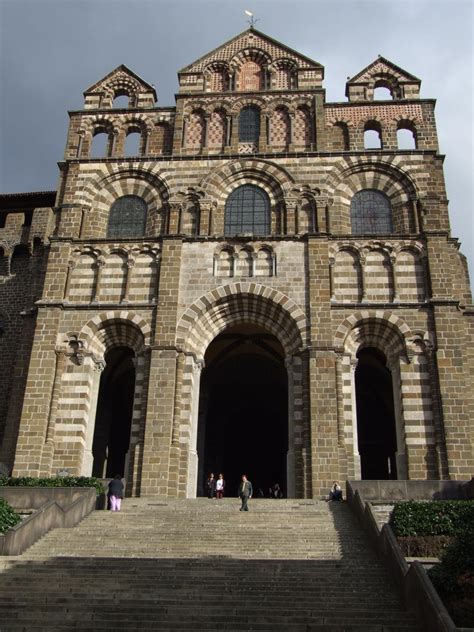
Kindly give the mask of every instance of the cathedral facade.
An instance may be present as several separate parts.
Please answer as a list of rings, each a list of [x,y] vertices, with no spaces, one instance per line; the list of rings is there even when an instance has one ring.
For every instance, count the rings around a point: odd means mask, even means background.
[[[442,157],[438,149],[433,99],[420,98],[420,80],[381,56],[346,83],[347,102],[327,103],[323,86],[324,67],[252,27],[180,71],[175,107],[156,107],[156,89],[122,65],[84,92],[84,108],[71,114],[58,192],[1,196],[0,346],[2,350],[0,412],[0,460],[14,475],[51,476],[65,470],[74,475],[125,476],[129,495],[193,497],[202,493],[206,474],[223,472],[231,494],[243,472],[263,491],[278,481],[289,497],[321,497],[334,479],[467,479],[474,472],[474,317],[466,264],[450,231]]]

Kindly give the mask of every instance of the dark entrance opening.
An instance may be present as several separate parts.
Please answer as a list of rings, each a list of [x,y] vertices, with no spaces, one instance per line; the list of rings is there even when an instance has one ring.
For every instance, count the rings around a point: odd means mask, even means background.
[[[135,370],[133,362],[134,353],[131,349],[124,347],[115,347],[106,353],[105,358],[106,366],[101,376],[92,451],[93,455],[93,476],[104,477],[112,477],[118,474],[125,475],[126,458],[129,448],[135,384]]]
[[[198,475],[198,495],[203,495],[205,479],[211,471],[217,476],[222,472],[226,481],[226,495],[236,496],[241,476],[245,472],[253,484],[255,497],[259,496],[259,489],[266,497],[270,486],[278,482],[286,495],[286,462],[288,446],[288,381],[283,359],[283,350],[276,337],[255,326],[241,326],[228,330],[216,338],[208,348],[205,358],[206,365],[201,378],[198,441],[199,470]]]
[[[366,348],[357,353],[358,361],[355,376],[357,412],[358,445],[361,462],[361,469],[362,479],[397,479],[396,460],[397,442],[393,395],[392,375],[386,364],[386,359],[383,353],[375,348]]]

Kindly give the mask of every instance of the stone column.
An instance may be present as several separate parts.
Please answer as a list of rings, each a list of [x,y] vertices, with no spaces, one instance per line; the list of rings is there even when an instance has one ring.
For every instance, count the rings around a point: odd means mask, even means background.
[[[90,401],[89,416],[86,430],[84,451],[83,455],[81,473],[82,476],[91,476],[93,471],[93,462],[94,458],[92,453],[97,407],[100,385],[101,374],[105,367],[105,362],[95,362],[92,369],[92,379],[90,395]]]
[[[226,115],[226,136],[225,143],[226,147],[230,147],[228,146],[231,145],[231,141],[232,123],[232,118],[230,115]]]
[[[324,197],[320,196],[315,198],[315,216],[314,221],[313,232],[326,234],[331,232],[330,219],[328,207],[331,206],[332,201]]]
[[[351,415],[353,438],[353,456],[354,478],[357,479],[361,479],[361,466],[360,455],[358,445],[358,434],[357,411],[356,388],[356,382],[355,375],[358,363],[357,359],[352,359],[350,364],[351,390]]]
[[[405,432],[405,414],[403,400],[402,373],[402,364],[406,367],[406,362],[399,357],[392,357],[387,362],[387,367],[391,373],[393,393],[394,414],[396,430],[397,450],[395,455],[397,467],[397,478],[400,480],[405,480],[409,478],[408,471],[407,450]]]
[[[101,280],[103,269],[105,265],[105,259],[102,257],[97,258],[95,266],[96,270],[95,278],[92,291],[91,302],[98,302],[100,298],[100,290]]]
[[[298,215],[297,217],[298,209],[298,200],[295,198],[286,198],[285,202],[287,217],[287,234],[293,235],[298,233]]]
[[[201,374],[203,366],[203,362],[196,362],[192,361],[192,379],[193,385],[191,398],[192,402],[191,409],[190,427],[189,448],[189,454],[186,497],[189,498],[195,498],[197,493],[198,473],[198,461],[197,442],[199,418],[200,390],[200,384]]]
[[[335,258],[330,256],[329,261],[329,272],[330,294],[330,298],[331,302],[336,300],[335,289],[334,272],[335,266]]]
[[[177,200],[170,200],[169,203],[170,214],[169,221],[169,231],[168,231],[170,235],[176,235],[180,233],[181,227],[182,202]]]
[[[128,302],[129,297],[129,293],[132,275],[132,271],[135,264],[135,260],[131,257],[128,257],[126,264],[126,274],[125,287],[123,295],[120,302]]]
[[[69,292],[71,280],[71,278],[77,262],[71,259],[68,263],[67,273],[65,285],[64,284],[63,299],[67,300]]]
[[[44,476],[48,477],[54,475],[52,471],[52,465],[54,453],[55,426],[58,400],[61,389],[61,382],[67,358],[65,350],[56,350],[55,367],[54,372],[53,385],[46,434],[41,457],[40,476]]]
[[[367,299],[366,289],[365,266],[366,261],[365,256],[361,253],[359,259],[360,273],[361,289],[360,287],[361,295],[361,302],[365,302]]]
[[[230,143],[232,152],[237,152],[238,150],[239,138],[238,131],[238,115],[234,114],[232,117],[231,132],[231,138]]]
[[[292,498],[296,496],[295,455],[295,412],[294,410],[295,396],[294,390],[293,357],[288,355],[285,359],[285,366],[287,371],[288,381],[288,441],[287,464],[287,497]]]
[[[390,256],[391,269],[392,283],[393,291],[392,302],[399,302],[398,282],[397,275],[397,267],[396,269],[397,259],[395,255]]]
[[[419,214],[418,203],[416,198],[411,198],[410,202],[412,211],[413,220],[414,232],[417,234],[421,233],[420,232],[420,226],[421,226]]]

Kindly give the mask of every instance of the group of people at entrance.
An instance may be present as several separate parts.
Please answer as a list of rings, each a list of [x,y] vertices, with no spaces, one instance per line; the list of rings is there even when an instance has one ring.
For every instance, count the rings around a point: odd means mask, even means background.
[[[208,498],[222,499],[224,497],[225,481],[222,472],[216,480],[213,473],[211,472],[206,481],[206,493]],[[240,511],[248,511],[248,500],[252,497],[253,491],[252,483],[248,480],[245,474],[242,477],[239,487],[239,491],[238,495],[241,500],[241,506]]]
[[[224,497],[225,485],[224,475],[221,472],[216,480],[213,473],[210,474],[206,482],[206,494],[208,498],[214,498],[221,499]]]

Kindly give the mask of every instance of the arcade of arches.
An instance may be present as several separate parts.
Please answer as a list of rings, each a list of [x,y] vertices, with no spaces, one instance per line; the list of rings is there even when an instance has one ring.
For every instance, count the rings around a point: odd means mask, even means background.
[[[0,440],[0,466],[20,476],[50,476],[65,468],[75,475],[126,475],[128,494],[155,497],[192,497],[201,492],[206,473],[223,469],[231,493],[244,469],[259,490],[278,481],[289,497],[325,497],[334,478],[468,479],[474,470],[474,352],[474,310],[465,261],[451,232],[432,98],[420,98],[420,80],[380,56],[346,83],[347,104],[325,102],[322,66],[251,27],[180,71],[176,106],[156,108],[157,94],[153,86],[122,65],[85,91],[84,109],[72,112],[58,192],[5,194],[0,201]],[[373,101],[383,76],[392,101]],[[399,152],[398,133],[410,131],[412,146]],[[129,102],[113,109],[114,98],[126,94]],[[377,151],[363,145],[372,133]],[[103,138],[100,157],[93,147]]]

